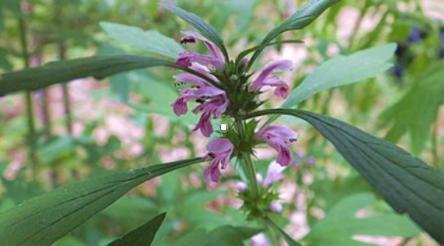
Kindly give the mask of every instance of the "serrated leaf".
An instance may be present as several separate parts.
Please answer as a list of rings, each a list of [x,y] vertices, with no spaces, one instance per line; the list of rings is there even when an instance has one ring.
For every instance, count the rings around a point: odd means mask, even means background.
[[[157,54],[175,59],[178,55],[178,54],[184,50],[182,46],[172,39],[163,35],[156,30],[148,30],[146,31],[136,27],[115,23],[105,22],[101,22],[100,25],[107,35],[116,40],[123,43],[128,45],[134,48],[141,49],[145,50],[151,53]]]
[[[131,189],[147,180],[182,167],[201,162],[201,158],[197,158],[175,162],[162,164],[134,170],[116,172],[96,178],[92,178],[85,181],[63,186],[53,191],[29,200],[14,208],[0,214],[0,243],[13,246],[40,245],[49,245],[83,223],[91,217],[111,204],[125,194]]]
[[[151,245],[158,230],[162,224],[165,218],[166,214],[167,213],[163,213],[155,217],[145,224],[135,229],[127,234],[121,238],[114,241],[107,245],[111,246],[146,246]]]
[[[250,67],[268,43],[272,42],[275,38],[284,32],[293,30],[297,30],[301,29],[305,27],[311,23],[317,18],[327,9],[331,6],[340,1],[338,0],[311,0],[305,5],[296,11],[293,15],[288,18],[281,24],[271,30],[262,41],[260,45],[262,48],[258,49],[253,55],[250,61],[249,65]]]
[[[20,71],[0,74],[0,95],[4,95],[15,92],[25,90],[34,90],[46,87],[53,84],[66,82],[74,79],[92,76],[98,79],[102,79],[111,75],[131,70],[157,66],[175,66],[172,63],[158,58],[126,55],[117,55],[113,56],[102,56],[83,58],[66,61],[49,63],[41,67],[25,69]]]
[[[346,246],[351,245],[363,245],[352,239],[354,235],[382,236],[393,236],[412,237],[416,235],[421,231],[406,217],[390,213],[371,213],[368,217],[362,218],[357,218],[356,214],[360,209],[367,208],[376,202],[374,196],[370,193],[361,193],[346,197],[341,200],[327,213],[325,218],[315,224],[312,228],[310,234],[303,239],[311,245],[325,245],[329,244]]]
[[[283,105],[284,108],[292,107],[311,96],[321,91],[336,87],[358,82],[375,76],[389,69],[393,65],[388,62],[395,52],[396,44],[391,43],[386,45],[379,46],[360,51],[348,56],[338,56],[323,63],[314,71],[306,77],[298,87],[294,89]]]
[[[423,75],[417,78],[415,83],[404,96],[395,104],[383,112],[381,116],[381,127],[389,126],[390,130],[387,134],[386,138],[393,142],[397,142],[401,136],[408,132],[410,134],[412,150],[418,154],[423,148],[430,134],[432,125],[437,117],[439,108],[444,102],[444,63],[440,63],[426,71]]]
[[[204,36],[209,40],[213,42],[224,54],[227,59],[227,52],[222,39],[215,29],[210,25],[203,20],[198,16],[194,14],[176,6],[172,4],[163,4],[163,8],[164,7],[172,12],[176,15],[184,20],[190,24],[200,32]]]
[[[212,245],[225,246],[244,246],[243,241],[248,239],[262,231],[261,229],[252,228],[246,227],[241,227],[226,225],[214,229],[208,232],[204,228],[199,228],[193,231],[186,235],[177,242],[176,241],[176,245],[185,246],[193,245],[194,246],[208,246]]]
[[[305,111],[286,109],[273,109],[256,112],[247,117],[252,117],[270,114],[283,114],[298,117],[307,121],[320,131],[322,135],[328,139],[348,162],[368,181],[397,212],[406,213],[438,242],[444,243],[444,173],[430,166],[421,160],[417,159],[407,152],[386,140],[375,137],[341,121],[328,117]]]

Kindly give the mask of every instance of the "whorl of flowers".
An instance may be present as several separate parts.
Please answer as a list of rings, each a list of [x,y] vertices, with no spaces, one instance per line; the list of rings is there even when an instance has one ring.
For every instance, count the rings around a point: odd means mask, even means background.
[[[293,63],[288,60],[281,60],[272,62],[253,74],[248,74],[245,70],[246,59],[241,60],[236,67],[232,61],[227,61],[222,51],[212,42],[196,31],[185,31],[181,43],[183,44],[203,42],[208,50],[208,54],[202,54],[192,51],[182,51],[176,61],[176,65],[187,68],[189,72],[180,73],[174,77],[177,82],[188,86],[180,90],[180,95],[171,105],[175,114],[179,116],[187,114],[189,103],[193,102],[198,105],[191,111],[201,116],[193,131],[199,130],[205,137],[210,137],[214,130],[210,120],[220,118],[225,115],[236,119],[241,115],[257,109],[263,102],[259,101],[258,96],[264,89],[273,88],[276,96],[285,99],[289,93],[289,86],[285,80],[275,74],[277,72],[288,71],[293,68]],[[228,133],[227,136],[214,139],[207,146],[208,153],[206,159],[211,160],[211,164],[206,168],[205,177],[210,182],[218,182],[220,175],[220,170],[225,169],[232,155],[239,151],[252,151],[252,146],[236,146],[249,139],[234,140]],[[298,134],[286,126],[278,125],[271,125],[253,134],[251,142],[257,143],[262,140],[278,152],[277,163],[284,166],[294,163],[294,159],[288,146],[297,140]]]

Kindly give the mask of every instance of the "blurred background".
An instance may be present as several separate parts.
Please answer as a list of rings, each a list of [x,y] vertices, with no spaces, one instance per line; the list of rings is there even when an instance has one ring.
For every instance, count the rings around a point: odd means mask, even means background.
[[[169,106],[179,94],[173,80],[174,71],[167,69],[153,69],[120,74],[101,82],[88,78],[30,93],[20,93],[0,98],[0,212],[10,208],[29,198],[68,182],[98,175],[106,170],[128,169],[201,155],[205,152],[206,139],[191,130],[196,117],[191,115],[181,118],[176,117]],[[297,68],[287,76],[293,88],[311,71],[324,61],[340,54],[345,55],[374,46],[393,42],[398,44],[392,69],[373,79],[318,94],[303,103],[300,108],[333,116],[400,145],[437,168],[444,169],[444,81],[444,0],[361,0],[357,1],[343,0],[302,31],[286,33],[282,38],[303,40],[304,44],[285,44],[267,49],[261,60],[261,64],[280,58],[294,60]],[[390,245],[436,245],[406,217],[396,215],[393,211],[316,131],[303,122],[281,118],[283,122],[299,132],[301,139],[292,147],[300,161],[300,168],[285,170],[286,178],[272,187],[280,193],[281,212],[274,218],[296,239],[305,238],[308,245],[354,245],[367,244]],[[127,0],[1,0],[0,5],[0,73],[36,66],[53,61],[96,55],[123,53],[140,54],[144,51],[132,49],[108,38],[98,25],[102,20],[156,30],[178,41],[188,25],[159,7],[159,0]],[[240,208],[243,202],[237,197],[238,178],[234,170],[229,170],[220,184],[210,188],[203,180],[203,165],[174,172],[143,184],[61,240],[55,245],[102,245],[145,222],[158,213],[168,211],[167,219],[156,238],[156,245],[180,245],[186,236],[200,228],[211,229],[224,224],[251,225]],[[177,0],[178,5],[201,16],[221,32],[232,55],[257,44],[269,30],[289,16],[307,1],[293,0],[227,0],[221,1]],[[263,177],[276,154],[271,150],[259,149],[256,165]],[[255,245],[277,244],[260,234],[249,243]],[[283,102],[273,99],[265,107],[278,106]]]

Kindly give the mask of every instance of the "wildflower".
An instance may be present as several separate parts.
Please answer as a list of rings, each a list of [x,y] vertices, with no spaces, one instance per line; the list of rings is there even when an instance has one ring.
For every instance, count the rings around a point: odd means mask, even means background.
[[[224,58],[222,53],[217,46],[204,37],[196,31],[186,31],[182,33],[186,36],[184,36],[181,41],[182,44],[187,43],[194,43],[198,41],[198,40],[204,42],[210,52],[210,55],[203,55],[196,52],[188,51],[180,52],[178,60],[177,58],[176,64],[187,67],[191,67],[193,63],[197,63],[201,65],[206,66],[213,68],[219,69],[223,69],[225,64]]]
[[[250,91],[258,91],[265,87],[275,87],[275,92],[274,90],[275,95],[285,99],[288,95],[289,87],[286,82],[279,77],[274,76],[273,73],[279,71],[285,71],[293,69],[293,63],[288,60],[283,60],[279,61],[273,62],[263,68],[259,73],[257,77],[253,82],[250,87]]]
[[[196,114],[201,113],[201,117],[198,123],[193,130],[200,130],[203,135],[208,137],[212,134],[213,130],[211,123],[211,118],[219,118],[225,111],[229,104],[225,91],[215,87],[202,78],[190,73],[181,73],[175,77],[176,82],[189,84],[191,88],[184,89],[180,91],[180,95],[172,105],[174,113],[179,116],[187,113],[188,109],[187,104],[192,101],[196,101],[200,104],[192,112]],[[182,52],[176,62],[176,64],[187,67],[217,82],[217,78],[210,73],[214,68],[221,69],[224,65],[224,59],[220,50],[211,42],[195,31],[186,31],[181,43],[193,43],[199,40],[204,42],[210,52],[210,55],[202,55],[198,53],[189,51]]]
[[[208,182],[218,182],[220,174],[220,169],[225,169],[228,163],[233,152],[234,148],[233,144],[226,138],[218,138],[211,141],[207,146],[207,151],[209,152],[205,158],[211,160],[210,166],[205,170],[205,176]]]
[[[281,165],[285,166],[289,165],[292,161],[292,157],[290,149],[286,146],[296,141],[298,137],[297,133],[285,126],[276,125],[274,126],[270,126],[258,132],[257,136],[265,141],[278,152],[277,162]]]

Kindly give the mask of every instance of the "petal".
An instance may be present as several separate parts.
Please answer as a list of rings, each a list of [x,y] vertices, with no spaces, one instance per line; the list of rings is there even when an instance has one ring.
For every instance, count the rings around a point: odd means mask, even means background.
[[[201,116],[201,117],[198,123],[193,130],[193,131],[200,130],[203,135],[207,137],[211,136],[213,129],[209,117],[210,119],[210,115],[205,113]]]
[[[276,162],[274,160],[269,166],[268,168],[266,177],[263,183],[264,187],[268,187],[273,183],[277,181],[281,180],[285,177],[283,174],[284,169],[285,171],[285,167],[283,167]]]
[[[289,60],[279,60],[281,61],[276,61],[271,63],[266,66],[260,71],[258,76],[253,82],[250,88],[252,90],[258,90],[267,84],[265,84],[266,80],[273,72],[291,70],[293,67],[293,62]]]
[[[287,166],[291,163],[292,159],[291,153],[290,151],[287,147],[283,146],[281,146],[279,151],[278,152],[277,163],[278,163],[283,166]]]
[[[187,104],[182,97],[179,97],[172,105],[174,113],[178,116],[180,116],[186,114],[188,110],[187,105]]]
[[[185,35],[184,38],[190,40],[199,40],[203,42],[204,42],[211,54],[211,56],[219,60],[223,63],[224,63],[224,60],[222,52],[219,49],[216,45],[207,39],[198,32],[197,32],[193,30],[190,30],[186,31],[181,32]]]
[[[226,138],[218,138],[209,142],[209,143],[207,146],[207,151],[217,154],[231,152],[233,151],[234,147],[230,140]]]
[[[204,175],[207,181],[207,182],[211,183],[212,182],[218,182],[219,180],[220,174],[217,163],[211,162],[209,166],[205,169]]]
[[[208,86],[209,84],[203,79],[193,74],[187,73],[180,73],[174,77],[177,82],[181,82],[188,83],[194,86],[199,87]]]

